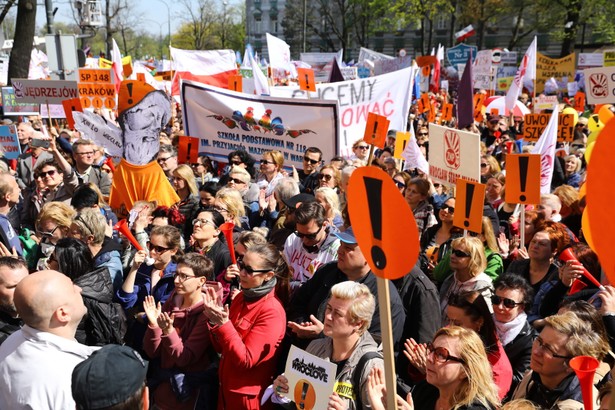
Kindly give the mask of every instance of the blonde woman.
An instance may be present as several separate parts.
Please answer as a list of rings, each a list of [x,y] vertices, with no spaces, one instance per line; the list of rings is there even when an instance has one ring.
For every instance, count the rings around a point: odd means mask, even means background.
[[[475,331],[456,326],[450,326],[439,330],[434,337],[433,342],[428,344],[427,368],[426,381],[418,384],[408,398],[410,402],[405,404],[398,396],[398,409],[411,410],[415,408],[427,410],[492,410],[498,408],[500,404],[486,352],[482,341]],[[368,390],[373,410],[381,410],[386,408],[383,403],[386,396],[383,374],[375,369],[370,375]]]
[[[214,204],[214,209],[221,213],[226,222],[233,222],[236,228],[249,228],[247,225],[246,213],[242,197],[238,190],[231,188],[221,188],[216,194]]]
[[[280,151],[272,150],[264,153],[260,163],[260,175],[258,179],[258,183],[264,191],[264,199],[267,200],[273,196],[274,190],[277,184],[284,176],[282,172],[284,161],[283,155]]]
[[[315,192],[315,197],[318,203],[319,203],[324,207],[327,220],[329,221],[329,223],[335,226],[339,229],[341,229],[343,225],[343,220],[341,213],[338,194],[336,193],[334,189],[327,187],[320,187]]]
[[[179,212],[184,215],[186,219],[190,219],[194,213],[199,207],[199,201],[200,199],[195,177],[191,167],[185,164],[180,164],[172,173],[172,180],[174,188],[181,200],[173,206],[178,208]]]

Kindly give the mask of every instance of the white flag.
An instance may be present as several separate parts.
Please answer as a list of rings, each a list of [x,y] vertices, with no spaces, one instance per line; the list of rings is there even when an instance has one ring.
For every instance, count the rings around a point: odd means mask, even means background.
[[[268,80],[259,67],[254,57],[250,54],[250,64],[252,69],[253,77],[254,82],[255,94],[260,95],[270,95]]]
[[[429,165],[421,151],[418,145],[415,134],[413,126],[410,126],[410,132],[411,136],[404,150],[401,155],[406,160],[405,167],[404,165],[405,170],[419,168],[424,174],[429,175]]]
[[[112,50],[111,54],[112,60],[112,69],[115,87],[118,94],[119,92],[120,84],[123,79],[123,68],[121,54],[118,46],[115,40],[112,38]]]
[[[525,54],[513,81],[510,86],[505,98],[505,108],[507,112],[513,109],[515,104],[522,89],[524,78],[530,81],[536,79],[536,65],[537,39],[536,36],[528,48]],[[503,114],[507,116],[507,113]]]
[[[558,115],[559,107],[555,103],[551,117],[547,126],[540,137],[532,151],[533,154],[541,154],[541,194],[549,194],[551,190],[551,184],[553,173],[557,140],[558,126]]]

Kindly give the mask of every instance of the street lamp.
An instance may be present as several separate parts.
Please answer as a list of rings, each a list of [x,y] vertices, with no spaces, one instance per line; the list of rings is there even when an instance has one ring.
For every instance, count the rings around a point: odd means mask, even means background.
[[[171,17],[170,8],[166,1],[160,0],[155,0],[157,1],[163,4],[164,4],[167,9],[168,15],[168,25],[169,45],[169,53],[172,45],[171,40]]]
[[[221,48],[224,49],[225,49],[225,35],[226,19],[227,15],[226,14],[228,2],[227,1],[223,1],[223,18],[222,25]]]

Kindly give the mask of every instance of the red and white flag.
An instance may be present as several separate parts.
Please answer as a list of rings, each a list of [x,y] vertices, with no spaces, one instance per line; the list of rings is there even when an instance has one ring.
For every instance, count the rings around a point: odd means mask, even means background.
[[[253,75],[254,85],[254,91],[256,95],[270,95],[269,84],[266,76],[264,75],[254,57],[250,53],[249,57]]]
[[[111,53],[112,67],[113,80],[116,89],[116,93],[119,94],[120,85],[123,80],[123,70],[122,59],[120,51],[116,41],[112,38],[112,49]]]
[[[520,93],[523,87],[524,78],[531,81],[536,78],[536,63],[537,41],[536,36],[526,51],[526,52],[520,65],[513,81],[505,97],[505,105],[506,113],[513,109]]]
[[[420,149],[417,142],[414,130],[414,127],[410,127],[410,131],[411,137],[407,143],[405,148],[401,155],[405,160],[405,164],[404,169],[407,170],[413,169],[417,169],[421,170],[424,174],[429,175],[429,165],[426,159]]]
[[[470,37],[474,35],[475,35],[475,31],[472,25],[469,25],[463,29],[458,32],[455,33],[455,37],[457,42],[461,42]]]
[[[559,108],[557,104],[554,104],[553,112],[547,125],[532,151],[532,154],[541,154],[541,194],[550,194],[551,183],[553,175],[557,139],[558,125],[558,116]]]
[[[234,50],[184,50],[171,47],[171,55],[175,65],[175,71],[172,84],[172,95],[179,95],[180,91],[179,84],[180,79],[191,80],[227,89],[229,76],[237,74],[236,56]]]

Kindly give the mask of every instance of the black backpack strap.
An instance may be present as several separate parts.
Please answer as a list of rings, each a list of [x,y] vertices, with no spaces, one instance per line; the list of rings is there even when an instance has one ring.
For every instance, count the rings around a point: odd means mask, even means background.
[[[371,351],[363,354],[363,355],[359,360],[353,371],[352,381],[354,393],[356,398],[355,402],[357,410],[362,410],[361,387],[361,376],[366,365],[368,361],[375,358],[379,358],[383,359],[382,353],[375,351]]]

